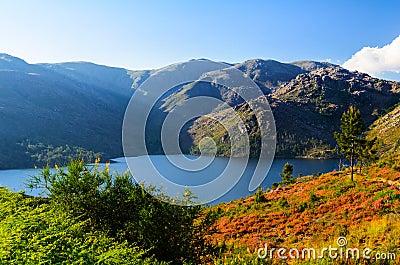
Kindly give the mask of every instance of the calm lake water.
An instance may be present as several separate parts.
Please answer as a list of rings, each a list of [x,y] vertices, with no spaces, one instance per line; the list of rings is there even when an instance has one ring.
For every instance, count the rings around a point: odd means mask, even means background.
[[[197,172],[184,170],[178,168],[170,164],[166,156],[160,155],[150,156],[151,160],[161,174],[167,178],[183,185],[200,185],[211,180],[215,176],[221,173],[226,166],[229,160],[228,158],[217,157],[209,166]],[[271,187],[272,183],[281,181],[280,174],[285,163],[287,162],[294,165],[294,176],[300,174],[305,175],[329,172],[337,170],[339,161],[334,159],[330,160],[296,159],[275,159],[268,173],[261,186],[263,188]],[[26,189],[26,184],[30,177],[39,174],[39,169],[19,169],[17,170],[0,170],[0,186],[6,186],[13,191],[18,191],[25,190],[26,194],[39,195],[40,191]],[[241,178],[235,186],[226,194],[212,203],[213,204],[220,202],[229,201],[250,195],[248,188],[257,160],[251,160],[248,164]],[[121,173],[128,170],[125,158],[115,158],[110,166],[110,170]],[[137,170],[134,173],[142,175],[150,174],[148,169],[142,166],[143,164],[140,156],[136,158],[130,158],[132,163]]]

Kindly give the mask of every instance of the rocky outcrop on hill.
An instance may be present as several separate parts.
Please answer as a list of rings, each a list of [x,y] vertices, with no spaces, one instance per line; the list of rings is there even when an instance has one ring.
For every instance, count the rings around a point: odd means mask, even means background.
[[[274,115],[277,132],[277,156],[286,157],[300,156],[305,157],[324,157],[332,155],[331,151],[335,144],[333,133],[339,130],[341,114],[352,104],[359,108],[368,126],[390,107],[398,102],[400,98],[400,83],[378,79],[362,73],[349,71],[338,66],[320,67],[324,65],[315,63],[316,70],[301,73],[287,83],[283,84],[272,93],[267,95]],[[191,132],[196,132],[195,143],[199,135],[205,135],[205,131],[201,133],[196,130],[213,127],[212,121],[207,121],[208,126],[201,126],[198,121],[191,127]],[[242,103],[236,108],[243,113],[252,113],[245,110],[247,103]],[[255,136],[259,133],[257,129],[252,128],[249,132],[250,136]],[[218,139],[216,138],[217,144],[223,133],[217,130]],[[228,149],[222,143],[221,148]],[[250,116],[246,120],[252,120]],[[227,135],[221,137],[225,139]]]

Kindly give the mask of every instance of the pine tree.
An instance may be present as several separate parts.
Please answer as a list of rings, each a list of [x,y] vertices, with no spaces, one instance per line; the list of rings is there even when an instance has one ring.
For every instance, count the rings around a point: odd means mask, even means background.
[[[281,174],[280,175],[284,184],[289,184],[294,182],[293,171],[293,165],[292,165],[287,162],[286,162],[283,168],[283,170]]]
[[[365,129],[365,125],[364,121],[361,116],[360,111],[354,106],[350,106],[350,108],[342,115],[341,119],[341,123],[340,127],[341,133],[334,132],[334,136],[336,140],[341,154],[345,155],[346,158],[350,160],[351,177],[351,181],[354,181],[354,165],[357,159],[361,160],[367,157],[371,152],[374,141],[368,141],[363,134]]]

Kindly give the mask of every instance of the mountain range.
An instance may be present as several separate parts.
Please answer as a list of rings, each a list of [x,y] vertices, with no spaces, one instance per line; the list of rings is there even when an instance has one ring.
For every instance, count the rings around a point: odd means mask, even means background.
[[[141,70],[137,71],[99,65],[87,62],[74,62],[51,64],[30,64],[21,59],[5,54],[0,55],[0,168],[19,168],[56,163],[63,163],[72,155],[81,155],[91,159],[99,155],[105,160],[123,155],[121,138],[122,122],[127,104],[136,90],[146,79],[160,73],[156,70]],[[368,127],[390,108],[400,101],[400,83],[374,78],[362,73],[349,71],[339,66],[324,62],[304,61],[289,63],[283,63],[272,60],[253,59],[240,63],[227,65],[241,71],[259,86],[268,99],[274,115],[277,132],[277,157],[326,157],[330,155],[327,151],[334,147],[333,132],[339,130],[339,118],[349,105],[355,105],[360,109]],[[246,128],[253,139],[253,154],[257,156],[259,129],[254,123],[253,113],[248,111],[248,104],[235,93],[212,83],[193,82],[174,88],[163,96],[156,105],[148,125],[153,127],[152,134],[147,138],[150,153],[162,153],[157,137],[163,120],[169,112],[183,100],[201,95],[214,97],[222,99],[244,115],[248,124]],[[185,126],[181,139],[182,147],[185,152],[197,153],[200,138],[207,135],[213,138],[217,144],[219,155],[229,155],[228,149],[227,132],[211,119],[203,117],[192,121]],[[219,72],[212,72],[213,79],[223,78]],[[218,115],[218,109],[214,109],[208,116]]]

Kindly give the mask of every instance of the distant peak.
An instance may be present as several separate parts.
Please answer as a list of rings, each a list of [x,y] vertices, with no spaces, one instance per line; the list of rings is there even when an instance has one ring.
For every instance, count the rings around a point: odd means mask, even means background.
[[[13,60],[9,57],[12,57],[10,55],[2,53],[0,53],[0,60],[4,60],[5,61],[10,62]]]
[[[211,61],[209,59],[205,58],[194,58],[190,60],[188,61]]]
[[[235,64],[230,63],[223,61],[215,61],[205,58],[200,58],[196,59],[191,59],[187,62],[205,62],[216,63],[220,63],[226,65],[227,67],[235,65]]]
[[[3,60],[1,61],[9,63],[14,62],[22,62],[26,64],[27,64],[26,61],[23,60],[17,57],[15,57],[5,53],[0,53],[0,60]]]

